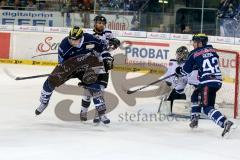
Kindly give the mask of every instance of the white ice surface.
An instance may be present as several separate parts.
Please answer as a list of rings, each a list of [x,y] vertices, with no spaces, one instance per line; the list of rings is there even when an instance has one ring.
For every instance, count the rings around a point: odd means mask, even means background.
[[[53,95],[49,106],[43,114],[37,117],[34,115],[34,111],[39,103],[39,95],[45,78],[21,81],[16,81],[7,76],[2,69],[6,68],[16,75],[31,75],[49,73],[53,67],[37,67],[21,65],[6,65],[0,64],[0,160],[90,160],[94,159],[115,160],[142,160],[159,159],[174,160],[240,160],[240,129],[236,130],[228,139],[222,139],[220,135],[222,130],[212,122],[207,120],[201,120],[199,128],[195,130],[188,129],[188,121],[176,121],[170,122],[166,121],[158,122],[121,122],[118,115],[126,112],[135,113],[140,109],[145,113],[155,112],[158,105],[158,98],[144,99],[136,104],[137,106],[131,108],[121,101],[119,107],[108,115],[112,122],[109,126],[94,126],[91,121],[85,124],[78,122],[65,122],[58,119],[54,113],[54,107],[57,102],[70,96],[57,93]],[[81,97],[73,96],[75,100],[71,110],[72,112],[79,113],[80,107]],[[113,90],[110,84],[108,90]],[[239,120],[234,121],[239,125]]]

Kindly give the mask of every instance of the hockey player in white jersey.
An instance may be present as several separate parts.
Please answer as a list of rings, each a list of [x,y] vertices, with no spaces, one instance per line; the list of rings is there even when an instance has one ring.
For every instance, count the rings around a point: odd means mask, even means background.
[[[92,31],[88,31],[88,32],[97,38],[100,39],[106,43],[108,47],[107,48],[107,52],[114,50],[119,46],[120,46],[120,41],[114,37],[113,33],[108,29],[105,28],[107,21],[105,17],[101,16],[96,16],[94,19],[94,28]],[[89,106],[90,106],[92,97],[94,96],[93,93],[92,89],[90,88],[86,85],[82,83],[79,83],[79,86],[82,86],[84,89],[84,95],[82,99],[82,106],[80,116],[80,120],[83,121],[87,121],[87,114]],[[98,79],[96,83],[92,84],[93,85],[98,88],[100,92],[104,92],[102,91],[107,87],[108,83],[109,75],[108,71],[100,71],[98,75]],[[99,123],[102,119],[98,116],[102,113],[99,113],[97,108],[96,107],[97,113],[93,121],[95,123]],[[105,115],[105,122],[110,123],[110,121]],[[111,59],[108,60],[112,61]]]
[[[172,88],[171,92],[166,100],[171,102],[171,111],[172,113],[172,109],[173,101],[177,99],[186,99],[186,96],[184,92],[184,89],[187,83],[188,79],[187,75],[182,77],[174,76],[165,80],[166,84]],[[165,73],[163,77],[165,77],[175,73],[175,69],[179,66],[182,66],[187,58],[188,54],[189,54],[188,49],[184,46],[180,46],[176,51],[176,59],[172,59],[170,60],[168,69],[166,73]]]

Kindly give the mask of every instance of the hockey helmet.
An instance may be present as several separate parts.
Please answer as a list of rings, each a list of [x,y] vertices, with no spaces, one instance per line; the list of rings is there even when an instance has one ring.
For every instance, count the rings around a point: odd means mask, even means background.
[[[77,26],[73,26],[75,27],[71,28],[71,30],[70,30],[68,38],[72,40],[76,40],[81,39],[83,35],[83,31],[82,28],[81,28]]]
[[[107,21],[106,18],[103,16],[96,16],[94,19],[94,21],[95,23],[99,21],[102,22],[104,22],[106,25]]]
[[[197,34],[193,35],[192,40],[192,41],[201,42],[202,42],[202,43],[204,47],[207,43],[208,41],[208,36],[205,34],[199,33],[201,34]]]

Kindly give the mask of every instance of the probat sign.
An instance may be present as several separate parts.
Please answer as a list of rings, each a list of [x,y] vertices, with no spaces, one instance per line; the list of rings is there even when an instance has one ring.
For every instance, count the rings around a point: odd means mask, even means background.
[[[125,48],[125,55],[127,56],[128,60],[139,60],[149,62],[149,61],[154,62],[165,62],[169,60],[170,56],[170,47],[169,43],[150,42],[136,41],[125,41],[126,44],[131,44],[126,47]]]

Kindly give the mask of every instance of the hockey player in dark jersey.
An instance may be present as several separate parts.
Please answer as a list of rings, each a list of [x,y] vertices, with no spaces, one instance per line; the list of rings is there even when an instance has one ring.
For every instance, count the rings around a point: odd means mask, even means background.
[[[105,42],[107,46],[106,50],[107,52],[110,51],[114,50],[120,45],[120,41],[114,37],[113,33],[108,29],[106,27],[107,20],[106,19],[104,16],[96,16],[94,19],[94,28],[92,31],[88,31],[88,33],[92,34],[95,37]],[[82,87],[86,90],[84,90],[84,95],[82,101],[82,106],[80,115],[80,119],[83,121],[87,121],[87,113],[91,103],[91,98],[93,97],[91,89],[88,88],[85,84],[81,83],[78,85]],[[109,73],[104,71],[100,71],[98,74],[98,78],[95,84],[95,85],[99,87],[102,92],[107,86],[108,85]],[[93,120],[94,123],[99,123],[101,120],[99,116],[99,114],[98,112],[95,116],[95,117]]]
[[[198,121],[200,116],[201,108],[203,106],[203,112],[218,125],[223,128],[222,136],[229,132],[233,124],[234,123],[229,120],[218,110],[214,108],[216,96],[216,92],[221,88],[222,84],[222,75],[219,66],[219,57],[212,45],[207,45],[208,37],[204,34],[195,34],[192,39],[194,50],[191,51],[185,64],[181,67],[176,68],[176,74],[180,76],[187,75],[191,73],[196,67],[198,70],[199,79],[198,92],[194,92],[196,99],[200,93],[201,99],[200,106],[196,106],[192,108],[192,111],[190,127],[194,128],[198,127]]]
[[[50,98],[55,88],[61,85],[71,78],[78,78],[86,84],[89,84],[94,82],[94,73],[89,74],[89,70],[91,70],[91,67],[99,63],[100,68],[102,68],[107,71],[111,69],[112,63],[112,57],[109,52],[106,51],[106,45],[103,41],[96,38],[92,35],[87,33],[83,33],[82,29],[78,27],[73,27],[70,31],[68,36],[63,39],[59,46],[58,51],[58,59],[59,63],[51,74],[44,83],[40,98],[40,102],[41,102],[40,106],[36,109],[35,114],[38,115],[42,113],[45,110],[49,103]],[[101,117],[106,124],[109,120],[105,116],[105,110],[106,112],[105,102],[103,98],[102,92],[99,92],[99,88],[94,86],[88,85],[89,89],[90,87],[94,93],[94,103],[99,112]],[[97,61],[92,58],[84,64],[78,67],[79,63],[73,64],[74,60],[77,59],[77,62],[82,60],[87,59],[89,54],[94,56]],[[83,69],[86,72],[82,72]]]

